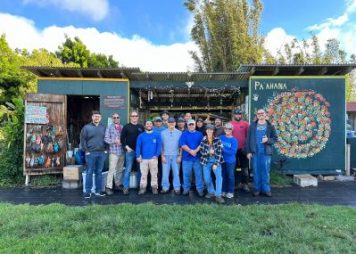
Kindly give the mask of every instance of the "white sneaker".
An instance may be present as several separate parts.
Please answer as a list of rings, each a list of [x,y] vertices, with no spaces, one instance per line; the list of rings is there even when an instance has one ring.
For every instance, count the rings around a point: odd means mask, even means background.
[[[226,193],[224,192],[223,191],[221,196],[223,197],[226,197]]]
[[[230,199],[234,197],[234,194],[232,193],[227,193],[225,197]]]

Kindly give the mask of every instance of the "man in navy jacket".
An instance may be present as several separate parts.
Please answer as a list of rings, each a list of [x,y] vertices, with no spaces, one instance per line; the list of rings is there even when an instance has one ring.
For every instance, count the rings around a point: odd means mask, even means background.
[[[245,149],[247,154],[247,159],[252,160],[253,170],[254,186],[254,190],[253,195],[256,196],[260,195],[261,192],[268,197],[272,196],[269,177],[271,157],[273,152],[273,148],[272,146],[277,140],[277,135],[274,127],[266,118],[266,112],[262,109],[257,109],[257,121],[253,122],[249,128],[247,138],[245,145]]]

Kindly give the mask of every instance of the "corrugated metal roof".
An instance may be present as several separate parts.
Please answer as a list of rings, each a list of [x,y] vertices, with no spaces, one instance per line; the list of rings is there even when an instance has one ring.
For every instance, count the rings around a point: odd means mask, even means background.
[[[28,66],[22,67],[40,77],[44,77],[93,78],[127,78],[133,81],[180,81],[184,82],[189,81],[211,81],[248,80],[250,76],[313,76],[336,75],[344,75],[356,68],[356,64],[327,64],[319,65],[307,64],[289,65],[248,64],[239,66],[238,71],[234,72],[205,73],[191,72],[141,72],[139,68],[136,67],[132,68],[123,67],[119,68],[86,68],[64,67],[50,67]]]

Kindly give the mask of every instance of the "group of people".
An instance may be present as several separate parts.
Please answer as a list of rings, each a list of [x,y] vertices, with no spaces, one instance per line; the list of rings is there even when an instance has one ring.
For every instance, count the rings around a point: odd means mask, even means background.
[[[269,181],[269,174],[273,143],[277,141],[276,131],[273,126],[266,118],[266,113],[263,109],[259,109],[256,114],[257,120],[250,125],[242,119],[243,113],[239,108],[233,111],[233,120],[223,125],[220,118],[215,119],[214,124],[200,119],[194,120],[191,114],[187,113],[176,120],[168,111],[162,112],[161,116],[145,121],[144,125],[139,123],[139,113],[133,110],[130,114],[130,122],[123,127],[120,123],[120,117],[118,113],[112,114],[112,124],[106,128],[100,123],[101,119],[100,113],[96,111],[92,113],[92,122],[83,127],[80,138],[82,148],[85,152],[86,164],[86,176],[84,198],[91,198],[92,177],[95,173],[95,196],[113,195],[114,188],[121,189],[125,195],[129,194],[130,175],[136,160],[137,168],[137,179],[139,179],[139,195],[146,193],[149,173],[151,190],[153,194],[170,192],[171,184],[176,195],[189,195],[192,184],[192,175],[194,171],[194,183],[197,193],[200,197],[213,198],[219,203],[225,203],[224,198],[233,198],[235,189],[235,172],[237,168],[241,175],[241,186],[244,191],[249,192],[249,161],[251,161],[254,183],[253,196],[261,195],[272,196]],[[109,169],[104,193],[102,190],[102,172],[107,155],[109,155]],[[172,172],[172,181],[170,181],[170,172]]]

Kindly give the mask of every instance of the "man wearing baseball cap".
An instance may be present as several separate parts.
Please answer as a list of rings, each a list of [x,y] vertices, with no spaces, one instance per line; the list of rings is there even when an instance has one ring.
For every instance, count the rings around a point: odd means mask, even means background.
[[[248,132],[249,124],[248,122],[243,120],[242,118],[243,114],[242,110],[236,108],[233,112],[233,118],[235,119],[230,122],[233,126],[233,131],[232,135],[237,139],[238,143],[238,148],[236,156],[236,168],[241,168],[241,169],[240,173],[238,170],[238,179],[241,182],[243,191],[248,192],[250,191],[248,186],[249,176],[249,169],[248,171],[249,162],[246,156],[246,154],[244,150],[246,137]]]
[[[168,124],[168,129],[166,129],[161,132],[162,148],[161,152],[162,168],[162,187],[161,194],[168,193],[170,187],[169,176],[170,171],[172,168],[173,178],[173,186],[175,194],[179,196],[181,186],[179,173],[180,169],[181,155],[181,150],[179,146],[179,140],[182,134],[183,133],[175,128],[176,121],[173,117],[169,117],[167,122]]]
[[[191,186],[190,178],[193,170],[194,170],[196,190],[197,190],[199,196],[202,197],[204,196],[204,189],[202,168],[200,162],[200,144],[203,138],[203,134],[196,130],[196,125],[195,120],[189,119],[187,122],[188,130],[184,131],[180,138],[179,143],[183,151],[182,155],[183,163],[182,161],[183,177],[183,195],[188,195],[190,190]]]

